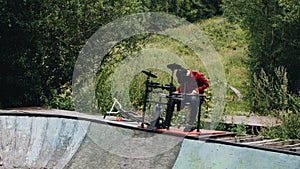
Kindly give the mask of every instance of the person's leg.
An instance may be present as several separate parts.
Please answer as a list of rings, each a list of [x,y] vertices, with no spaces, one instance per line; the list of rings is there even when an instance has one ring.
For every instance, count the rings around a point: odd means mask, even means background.
[[[149,129],[155,129],[159,126],[156,126],[160,124],[158,124],[159,122],[159,118],[163,111],[163,106],[159,104],[155,104],[154,108],[154,112],[152,120],[149,126],[146,127]]]
[[[163,128],[165,128],[169,129],[170,125],[171,127],[171,122],[174,110],[175,103],[176,104],[178,104],[173,101],[175,100],[169,100],[167,104],[166,115],[165,121],[163,123]]]
[[[191,109],[188,121],[188,123],[184,130],[186,132],[188,132],[194,129],[195,129],[195,127],[194,123],[196,119],[199,107],[199,103],[200,101],[199,97],[195,96],[190,96],[188,99],[190,103]]]
[[[168,128],[171,126],[171,122],[173,115],[174,109],[175,111],[175,105],[176,107],[176,111],[178,112],[184,108],[185,102],[179,98],[174,98],[176,99],[169,100],[167,107],[166,113],[166,117],[164,122],[164,126]]]

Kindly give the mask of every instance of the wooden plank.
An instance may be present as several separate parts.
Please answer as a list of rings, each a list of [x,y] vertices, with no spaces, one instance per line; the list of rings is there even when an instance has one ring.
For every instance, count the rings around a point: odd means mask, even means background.
[[[296,143],[298,144],[286,145],[281,148],[287,148],[300,147],[300,143]]]
[[[292,144],[299,143],[299,141],[291,140],[288,140],[284,141],[272,142],[263,144],[263,146],[275,148],[279,148],[283,146]]]
[[[229,136],[225,136],[227,137],[223,137],[217,138],[219,137],[215,138],[213,138],[217,140],[228,141],[235,140],[235,137]]]
[[[258,141],[246,143],[242,143],[245,144],[254,145],[261,146],[266,143],[271,142],[278,141],[281,139],[276,138],[278,139],[273,139]]]
[[[268,126],[277,126],[281,124],[281,122],[278,118],[263,116],[233,116],[227,115],[223,117],[223,119],[224,123],[229,124],[241,124],[253,126],[267,127]]]
[[[284,150],[292,151],[296,152],[300,152],[300,147],[295,147],[293,148],[281,148]]]
[[[263,137],[261,136],[252,136],[254,137],[243,138],[245,139],[240,139],[239,142],[243,143],[248,142],[252,142],[259,141],[263,140]]]

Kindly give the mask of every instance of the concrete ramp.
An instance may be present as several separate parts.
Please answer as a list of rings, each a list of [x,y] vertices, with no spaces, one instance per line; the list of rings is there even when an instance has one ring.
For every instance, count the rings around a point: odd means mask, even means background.
[[[119,127],[118,122],[110,122],[104,119],[100,116],[93,116],[69,111],[55,110],[28,110],[24,111],[16,110],[10,111],[0,110],[0,135],[1,133],[0,152],[1,157],[0,164],[0,168],[51,168],[55,168],[59,169],[64,168],[83,169],[90,168],[95,169],[140,168],[156,168],[163,169],[172,168],[179,152],[183,137],[176,137],[164,134],[160,134],[138,130],[134,130],[130,128]],[[129,126],[136,127],[139,123],[129,122]]]
[[[265,151],[267,150],[249,148],[241,146],[235,146],[226,144],[222,144],[211,142],[189,140],[185,139],[183,143],[175,165],[174,164],[173,169],[180,169],[184,168],[189,169],[300,169],[300,156],[291,155],[291,154],[280,153],[272,151]]]
[[[80,146],[87,132],[90,122],[86,121],[81,121],[74,119],[70,119],[50,117],[40,117],[18,116],[1,116],[0,120],[1,148],[0,152],[1,156],[1,166],[5,168],[62,168],[69,162]]]
[[[250,169],[265,168],[280,169],[284,168],[295,169],[300,169],[300,156],[295,153],[287,153],[243,145],[238,146],[233,143],[215,141],[208,139],[176,136],[165,133],[147,132],[136,128],[137,123],[131,122],[127,122],[128,126],[124,127],[120,122],[104,120],[101,116],[94,116],[67,111],[57,110],[28,110],[24,111],[18,110],[0,110],[0,168],[6,169],[15,168],[25,168],[38,169],[55,168],[60,169],[64,168],[69,169],[133,169],[137,168],[154,169],[168,169],[172,168],[179,169],[204,169],[208,168],[215,169],[223,168],[234,169]]]

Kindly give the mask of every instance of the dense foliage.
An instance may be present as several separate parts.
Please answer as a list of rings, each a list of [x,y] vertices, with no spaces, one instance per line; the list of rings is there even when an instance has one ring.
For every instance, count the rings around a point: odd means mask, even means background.
[[[277,102],[265,102],[266,96],[261,95],[261,92],[266,91],[269,95],[273,91],[269,84],[263,86],[259,86],[258,81],[264,81],[261,71],[263,71],[268,78],[272,80],[271,84],[280,84],[281,79],[277,78],[276,70],[278,67],[282,67],[286,70],[288,82],[286,91],[286,94],[291,93],[297,95],[299,91],[300,81],[299,79],[300,75],[299,67],[300,57],[299,59],[300,52],[299,48],[300,44],[300,1],[280,0],[238,0],[236,1],[224,0],[223,6],[225,15],[229,20],[234,21],[240,24],[242,28],[248,32],[249,46],[249,56],[248,67],[251,79],[252,93],[249,97],[252,97],[252,109],[253,111],[262,113],[275,107],[280,109],[281,105],[278,105]],[[265,105],[268,107],[262,108],[261,106]]]
[[[196,0],[198,1],[192,0],[143,0],[143,4],[146,8],[146,10],[154,11],[159,12],[166,12],[186,19],[191,22],[193,22],[197,21],[201,19],[204,19],[212,17],[212,16],[221,15],[222,13],[220,5],[221,4],[221,0]]]
[[[21,106],[40,105],[53,103],[57,96],[65,92],[61,89],[71,85],[72,71],[79,52],[90,36],[101,26],[115,19],[129,14],[147,11],[155,11],[171,13],[186,18],[191,21],[195,21],[200,19],[209,17],[220,13],[219,1],[195,1],[187,0],[177,1],[171,0],[165,1],[139,0],[119,0],[115,1],[105,0],[85,0],[81,1],[77,0],[62,1],[54,0],[50,1],[46,0],[0,0],[0,8],[1,12],[0,19],[0,36],[1,50],[0,65],[1,69],[0,84],[0,107],[10,107]],[[122,45],[128,46],[125,42]]]
[[[31,1],[1,0],[0,3],[1,14],[0,21],[1,31],[0,36],[1,50],[0,65],[2,69],[0,79],[1,89],[0,106],[5,107],[41,105],[47,100],[55,99],[55,93],[62,94],[61,86],[71,84],[73,69],[76,59],[81,48],[86,41],[99,27],[112,20],[125,15],[141,11],[140,2],[130,0],[114,1],[100,1],[96,0],[88,1],[79,1],[75,0],[69,1],[61,1],[57,0],[49,1],[45,0],[41,1],[29,0]]]
[[[282,120],[282,124],[277,127],[266,128],[261,133],[268,137],[278,137],[283,139],[292,138],[300,138],[299,134],[300,101],[299,97],[300,89],[300,70],[299,72],[300,54],[300,1],[296,0],[239,0],[235,1],[225,0],[223,2],[224,15],[230,20],[240,24],[242,28],[247,32],[249,43],[249,59],[247,64],[250,80],[249,97],[251,102],[250,107],[253,112],[263,115],[272,115]]]

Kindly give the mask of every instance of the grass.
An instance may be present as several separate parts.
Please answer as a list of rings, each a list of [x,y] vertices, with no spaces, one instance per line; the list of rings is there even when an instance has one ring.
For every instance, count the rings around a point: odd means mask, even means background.
[[[246,62],[248,58],[247,44],[245,32],[241,29],[238,25],[227,22],[223,17],[217,17],[202,21],[197,24],[204,32],[211,41],[218,52],[220,56],[220,59],[224,67],[227,83],[237,89],[244,97],[239,101],[237,95],[228,87],[226,97],[226,105],[225,114],[238,115],[243,115],[248,112],[249,101],[247,97],[247,90],[249,86],[249,80],[247,74]]]
[[[248,114],[249,101],[247,97],[247,90],[249,87],[249,80],[247,74],[247,69],[245,64],[248,56],[246,36],[245,33],[238,25],[227,22],[224,18],[220,17],[216,17],[195,23],[194,24],[200,28],[214,46],[220,57],[220,60],[223,65],[225,72],[227,83],[240,91],[243,96],[243,99],[239,100],[236,94],[228,87],[227,89],[225,114],[239,115],[243,115]],[[199,64],[199,62],[195,62],[196,55],[184,44],[172,39],[167,38],[163,36],[158,35],[154,35],[149,38],[149,42],[146,46],[146,48],[159,48],[168,50],[173,52],[180,56],[188,65],[191,68],[202,71],[206,74],[203,64]]]

